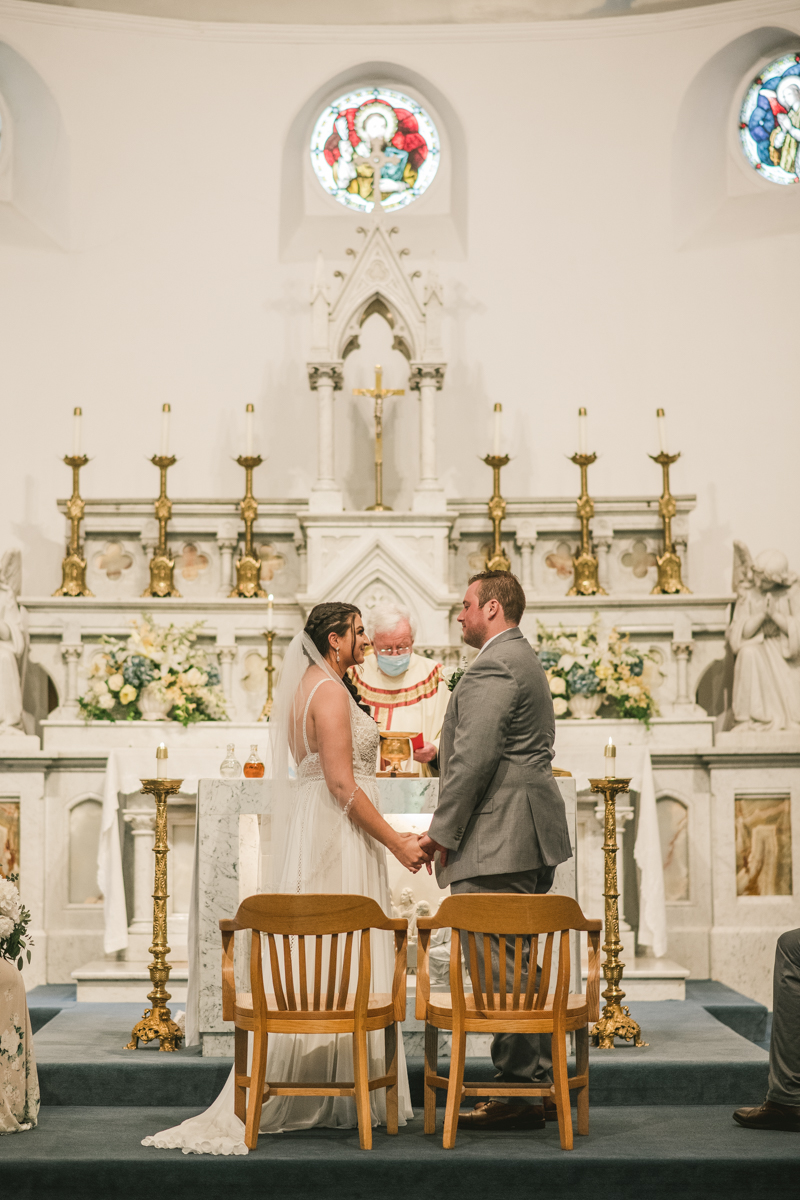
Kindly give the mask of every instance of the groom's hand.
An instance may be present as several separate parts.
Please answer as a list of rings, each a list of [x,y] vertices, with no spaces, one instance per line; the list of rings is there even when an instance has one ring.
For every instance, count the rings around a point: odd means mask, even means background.
[[[428,874],[432,875],[431,862],[436,852],[440,852],[440,864],[445,867],[448,855],[448,849],[438,844],[426,834],[422,834],[419,838],[420,849],[429,856],[426,866]]]

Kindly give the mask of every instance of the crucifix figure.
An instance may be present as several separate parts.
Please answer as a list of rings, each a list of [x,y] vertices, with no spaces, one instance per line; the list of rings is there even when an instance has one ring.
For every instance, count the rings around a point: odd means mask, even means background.
[[[375,439],[375,504],[368,507],[367,511],[391,511],[391,507],[383,505],[382,486],[383,446],[383,400],[390,396],[401,396],[405,394],[404,389],[383,389],[382,384],[382,367],[378,364],[375,368],[375,386],[371,389],[353,389],[353,395],[365,395],[371,397],[374,401]]]

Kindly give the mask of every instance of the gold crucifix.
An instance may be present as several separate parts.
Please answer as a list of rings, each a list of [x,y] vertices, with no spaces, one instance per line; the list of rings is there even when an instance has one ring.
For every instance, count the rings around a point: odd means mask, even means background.
[[[390,396],[401,396],[405,394],[404,389],[383,389],[382,384],[382,367],[378,364],[375,368],[375,386],[371,389],[353,389],[353,394],[359,396],[370,396],[374,401],[375,439],[375,504],[368,507],[366,511],[391,511],[391,507],[383,505],[382,486],[383,448],[383,401]]]

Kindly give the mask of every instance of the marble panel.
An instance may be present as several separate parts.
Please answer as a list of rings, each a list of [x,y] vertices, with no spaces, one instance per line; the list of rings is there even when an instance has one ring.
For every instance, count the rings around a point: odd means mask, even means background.
[[[737,896],[776,896],[792,894],[791,829],[790,796],[735,796],[736,868]]]
[[[667,903],[689,900],[689,852],[688,829],[689,814],[687,806],[672,797],[661,797],[657,802],[657,812],[663,864],[665,898]]]

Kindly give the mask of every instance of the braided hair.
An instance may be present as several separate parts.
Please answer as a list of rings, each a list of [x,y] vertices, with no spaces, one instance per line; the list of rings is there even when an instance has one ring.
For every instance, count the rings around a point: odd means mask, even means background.
[[[327,602],[316,605],[309,614],[304,630],[321,656],[325,659],[330,651],[329,634],[333,632],[343,637],[350,630],[353,637],[353,646],[355,641],[354,623],[356,615],[361,616],[361,612],[356,606],[343,602]],[[357,705],[367,716],[372,716],[369,707],[363,703],[355,685],[346,671],[341,680]]]

